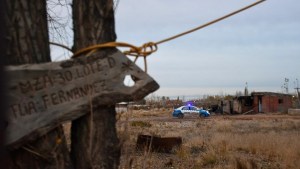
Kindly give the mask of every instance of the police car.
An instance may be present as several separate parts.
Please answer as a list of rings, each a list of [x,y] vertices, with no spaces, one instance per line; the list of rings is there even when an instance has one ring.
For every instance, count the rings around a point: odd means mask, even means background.
[[[195,106],[188,105],[186,106],[182,106],[178,108],[174,109],[174,112],[173,110],[172,115],[173,117],[182,118],[186,115],[189,114],[197,114],[201,117],[206,117],[210,116],[210,115],[209,111],[205,110],[201,108],[199,108]]]

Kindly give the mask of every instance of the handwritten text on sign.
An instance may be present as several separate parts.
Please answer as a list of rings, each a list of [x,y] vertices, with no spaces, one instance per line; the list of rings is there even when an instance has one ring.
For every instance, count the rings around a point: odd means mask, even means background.
[[[15,66],[10,66],[7,70],[8,74],[11,78],[9,85],[9,94],[8,131],[7,144],[11,144],[28,139],[36,131],[40,135],[49,130],[40,130],[40,128],[53,128],[58,124],[65,121],[76,119],[88,111],[88,106],[95,105],[114,104],[123,101],[130,101],[134,99],[140,99],[159,88],[158,84],[149,76],[139,68],[120,52],[117,51],[107,57],[100,59],[95,59],[91,62],[84,58],[72,60],[42,64]],[[123,82],[126,75],[133,75],[137,81],[134,86],[130,87],[125,86]]]
[[[99,60],[95,63],[86,64],[82,66],[76,66],[75,69],[71,69],[58,72],[53,72],[31,79],[19,82],[17,88],[20,93],[25,94],[29,93],[33,94],[33,98],[30,101],[22,100],[19,103],[10,105],[10,110],[16,119],[21,116],[31,115],[31,114],[39,112],[37,108],[39,105],[41,110],[45,110],[51,106],[60,104],[98,93],[101,91],[112,91],[107,85],[105,80],[101,80],[89,83],[84,81],[86,77],[96,73],[103,73],[103,76],[107,75],[104,70],[113,69],[116,65],[114,58],[109,57],[106,59],[107,63]],[[45,90],[48,88],[52,88],[58,85],[64,85],[67,83],[71,83],[75,80],[82,80],[86,83],[79,86],[77,86],[68,90],[61,89],[51,93],[46,92],[42,95],[39,95],[37,92]]]

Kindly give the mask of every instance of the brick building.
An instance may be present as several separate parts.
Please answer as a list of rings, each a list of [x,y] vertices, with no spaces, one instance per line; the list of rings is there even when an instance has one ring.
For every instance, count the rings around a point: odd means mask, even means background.
[[[223,107],[224,112],[227,112],[232,114],[235,113],[239,113],[237,114],[248,112],[253,112],[257,113],[264,112],[264,113],[271,112],[288,112],[288,109],[292,107],[292,95],[279,93],[267,92],[254,92],[249,96],[239,96],[232,100],[227,100],[223,102],[225,103]]]
[[[253,102],[253,108],[254,112],[288,112],[288,108],[291,108],[292,106],[292,95],[279,93],[267,92],[254,92],[253,94],[252,92]]]

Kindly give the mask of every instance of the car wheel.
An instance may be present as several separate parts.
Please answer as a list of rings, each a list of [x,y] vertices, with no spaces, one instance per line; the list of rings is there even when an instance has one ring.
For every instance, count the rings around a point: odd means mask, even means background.
[[[206,116],[206,115],[202,113],[199,115],[201,118],[205,118]]]
[[[179,115],[178,113],[178,118],[182,119],[184,116],[184,114],[180,113]]]

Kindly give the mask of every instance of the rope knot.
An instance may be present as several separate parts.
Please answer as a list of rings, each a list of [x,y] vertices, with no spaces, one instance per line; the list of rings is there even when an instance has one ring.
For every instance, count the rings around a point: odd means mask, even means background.
[[[131,47],[129,51],[125,51],[124,54],[139,57],[137,56],[141,56],[145,57],[157,51],[158,48],[156,43],[153,42],[149,42],[144,44],[140,47]]]

